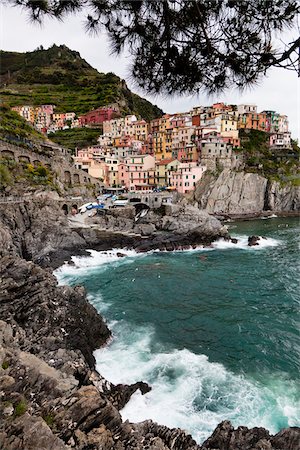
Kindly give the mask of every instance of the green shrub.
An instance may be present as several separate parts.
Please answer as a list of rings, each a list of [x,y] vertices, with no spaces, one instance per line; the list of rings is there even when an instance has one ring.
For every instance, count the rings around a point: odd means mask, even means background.
[[[50,413],[45,416],[43,416],[43,419],[50,428],[52,428],[54,423],[54,418],[52,414]]]
[[[3,361],[2,365],[2,369],[6,370],[7,368],[8,370],[9,365],[8,361]]]
[[[27,402],[26,404],[25,400],[21,400],[16,406],[14,412],[14,417],[18,417],[24,414],[27,410]]]
[[[11,184],[12,180],[12,178],[8,168],[7,165],[1,162],[0,165],[0,190]]]

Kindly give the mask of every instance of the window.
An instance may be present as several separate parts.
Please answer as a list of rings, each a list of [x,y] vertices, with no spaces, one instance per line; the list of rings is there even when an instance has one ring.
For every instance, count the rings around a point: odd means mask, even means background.
[[[193,179],[195,179],[195,175],[193,175]]]
[[[186,175],[186,179],[188,179],[188,175]]]

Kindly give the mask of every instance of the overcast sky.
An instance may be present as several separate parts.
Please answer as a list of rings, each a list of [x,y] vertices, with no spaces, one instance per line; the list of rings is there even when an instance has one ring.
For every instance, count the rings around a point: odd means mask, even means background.
[[[197,96],[181,97],[170,97],[166,98],[146,96],[142,91],[138,91],[130,85],[128,74],[129,59],[124,55],[120,57],[111,56],[105,35],[91,36],[84,31],[84,15],[68,16],[63,22],[47,19],[42,26],[31,23],[28,19],[27,14],[20,9],[1,5],[0,33],[2,50],[24,52],[33,50],[42,44],[45,49],[54,44],[58,45],[65,44],[71,49],[78,51],[87,62],[101,72],[113,72],[126,80],[129,87],[142,96],[156,104],[166,112],[177,112],[186,111],[197,105],[208,105],[216,101],[238,104],[243,103],[257,103],[259,111],[266,109],[275,110],[280,113],[288,115],[292,136],[300,138],[300,84],[296,73],[280,69],[271,69],[268,76],[258,85],[242,93],[234,89],[216,97]]]

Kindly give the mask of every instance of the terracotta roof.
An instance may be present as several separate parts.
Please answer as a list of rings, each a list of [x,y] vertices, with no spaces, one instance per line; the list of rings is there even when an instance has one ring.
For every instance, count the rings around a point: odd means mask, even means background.
[[[158,165],[166,165],[173,161],[175,161],[175,159],[171,158],[173,159],[164,159],[155,163]]]

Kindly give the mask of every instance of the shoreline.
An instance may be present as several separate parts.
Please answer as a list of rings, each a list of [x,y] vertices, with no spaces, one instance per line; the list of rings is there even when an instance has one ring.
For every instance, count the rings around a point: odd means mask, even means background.
[[[49,256],[49,260],[45,263],[39,262],[44,267],[50,267],[55,270],[64,264],[70,262],[73,256],[89,256],[88,250],[94,250],[102,252],[117,249],[121,250],[123,249],[134,250],[138,253],[143,253],[155,250],[168,251],[185,250],[194,249],[198,246],[202,245],[207,248],[210,248],[214,240],[200,238],[192,233],[186,235],[182,235],[171,232],[156,232],[149,236],[142,236],[141,234],[125,231],[106,229],[100,227],[95,224],[91,224],[83,227],[70,225],[70,229],[85,238],[85,247],[75,247],[55,252]],[[288,212],[274,213],[272,211],[265,213],[241,215],[232,215],[226,218],[215,215],[211,217],[219,220],[225,225],[237,222],[248,222],[265,218],[289,218],[300,217],[300,212]],[[231,239],[230,233],[224,239]]]
[[[220,214],[221,215],[215,214],[214,216],[220,220],[225,223],[229,220],[232,221],[249,221],[257,219],[266,218],[287,217],[299,217],[300,219],[300,211],[264,211],[256,213],[238,214],[228,214],[224,215]]]

